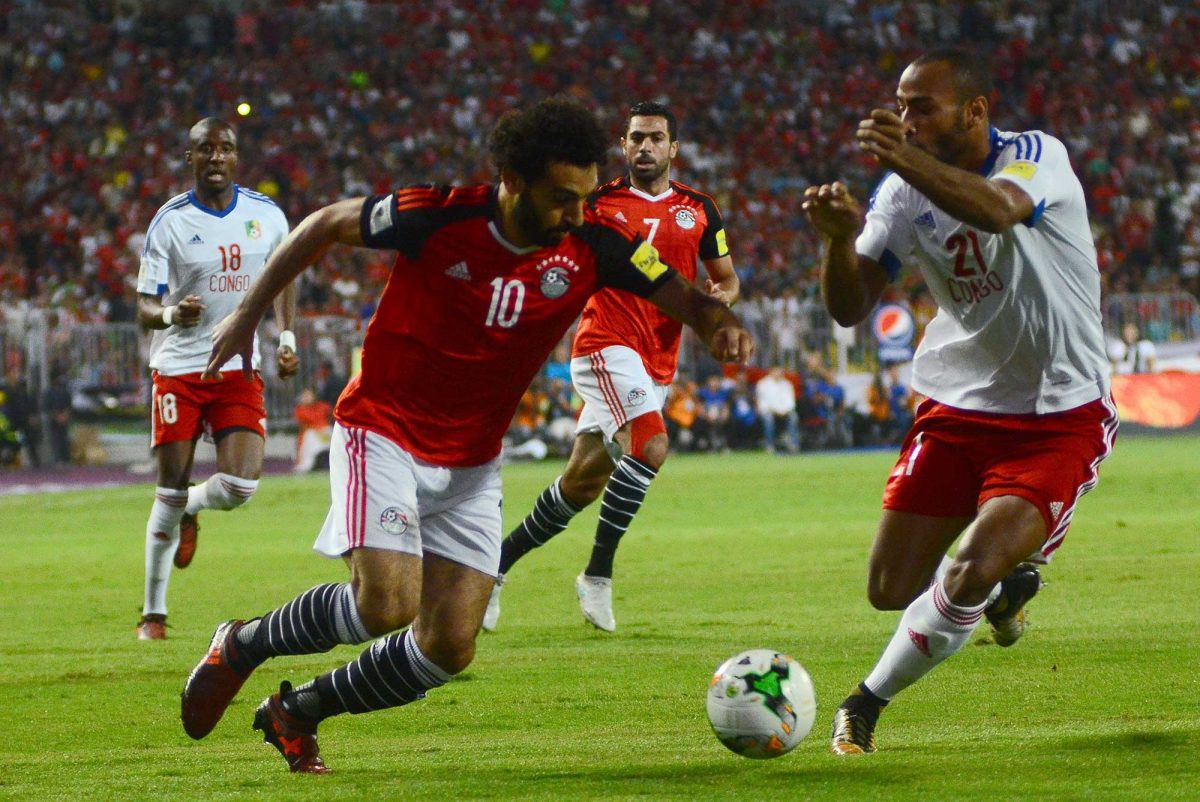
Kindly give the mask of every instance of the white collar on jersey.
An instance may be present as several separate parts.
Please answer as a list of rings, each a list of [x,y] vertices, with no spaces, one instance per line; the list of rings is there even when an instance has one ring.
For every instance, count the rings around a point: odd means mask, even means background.
[[[536,245],[528,246],[523,248],[515,245],[506,239],[499,229],[494,220],[488,221],[488,229],[492,235],[500,245],[514,254],[518,255],[522,255],[534,252],[540,249],[542,246]]]
[[[673,188],[669,183],[667,190],[655,196],[648,193],[636,187],[629,180],[628,185],[629,191],[638,196],[650,202],[656,202],[665,199],[674,192]]]

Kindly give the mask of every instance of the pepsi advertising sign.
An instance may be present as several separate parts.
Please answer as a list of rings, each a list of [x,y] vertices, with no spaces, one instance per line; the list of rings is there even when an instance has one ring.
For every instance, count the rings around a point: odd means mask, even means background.
[[[916,326],[914,317],[907,305],[896,303],[884,303],[877,308],[872,319],[871,327],[878,344],[878,360],[881,365],[892,362],[907,362],[913,358],[913,344]]]

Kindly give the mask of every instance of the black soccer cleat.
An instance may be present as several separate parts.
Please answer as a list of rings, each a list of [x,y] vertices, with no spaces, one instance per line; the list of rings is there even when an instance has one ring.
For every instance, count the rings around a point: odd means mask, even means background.
[[[985,610],[985,615],[991,627],[994,642],[1001,647],[1010,647],[1023,635],[1028,623],[1026,609],[1027,604],[1038,592],[1043,585],[1038,568],[1035,564],[1026,562],[1021,564],[1001,581],[1001,592],[997,599]]]
[[[831,751],[837,755],[855,755],[873,753],[877,750],[874,732],[880,714],[887,702],[880,699],[860,684],[843,702],[835,712],[831,741]]]

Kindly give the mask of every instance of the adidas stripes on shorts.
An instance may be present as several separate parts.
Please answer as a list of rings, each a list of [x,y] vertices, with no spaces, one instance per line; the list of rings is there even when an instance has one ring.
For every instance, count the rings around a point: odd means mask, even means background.
[[[498,570],[502,527],[500,457],[473,468],[440,467],[420,460],[389,439],[370,430],[334,425],[330,446],[331,507],[313,549],[328,557],[340,557],[358,546],[405,552],[419,557],[428,552],[494,576]]]

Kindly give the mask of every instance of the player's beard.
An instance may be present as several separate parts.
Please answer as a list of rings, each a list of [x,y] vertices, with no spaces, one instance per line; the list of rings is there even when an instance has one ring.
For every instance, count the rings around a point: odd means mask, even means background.
[[[648,187],[652,185],[657,181],[667,172],[669,165],[669,160],[664,159],[660,161],[655,161],[653,165],[645,164],[631,163],[630,168],[632,174],[643,187]]]
[[[553,246],[561,242],[570,229],[562,227],[553,229],[547,228],[542,224],[536,209],[523,195],[517,195],[514,206],[514,219],[524,238],[533,243],[540,246]]]

